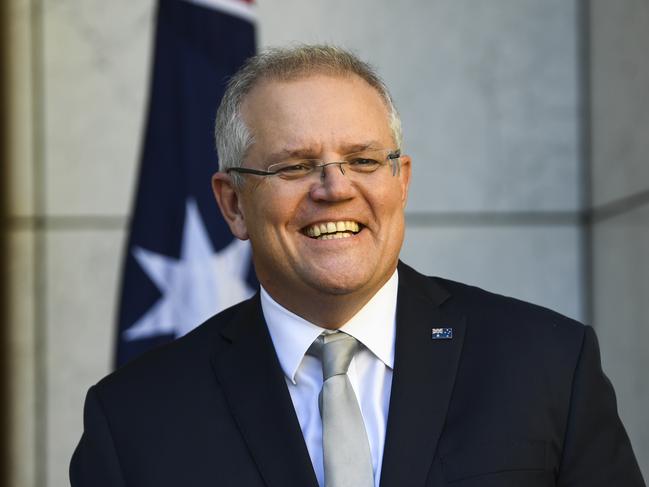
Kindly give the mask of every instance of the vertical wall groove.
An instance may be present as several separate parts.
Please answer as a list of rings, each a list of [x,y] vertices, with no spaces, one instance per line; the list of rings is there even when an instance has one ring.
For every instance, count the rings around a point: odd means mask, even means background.
[[[593,221],[592,214],[593,210],[592,187],[592,134],[591,111],[591,54],[590,39],[591,33],[590,0],[578,0],[576,20],[577,20],[578,66],[579,125],[579,133],[580,183],[580,203],[583,217],[581,223],[581,259],[583,299],[583,321],[592,325],[594,316],[593,301],[594,288],[593,255]]]
[[[36,486],[47,487],[47,450],[48,446],[47,427],[47,357],[46,340],[47,336],[46,321],[46,237],[44,228],[36,227],[34,235],[34,281],[35,368],[36,372],[35,385],[36,410],[35,431],[36,436],[35,447],[36,470],[35,474]],[[40,218],[46,215],[45,182],[44,82],[43,23],[43,0],[32,0],[31,6],[32,60],[33,137],[34,145],[33,198],[34,214]]]

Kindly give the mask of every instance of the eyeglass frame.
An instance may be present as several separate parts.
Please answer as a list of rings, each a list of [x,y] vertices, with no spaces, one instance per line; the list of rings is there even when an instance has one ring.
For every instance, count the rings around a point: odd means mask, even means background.
[[[391,164],[392,168],[392,175],[396,176],[400,174],[400,164],[394,161],[401,158],[401,151],[398,147],[397,149],[373,149],[376,151],[389,151],[385,158],[385,161],[380,166]],[[231,167],[226,169],[226,175],[235,172],[242,174],[249,174],[261,176],[271,176],[278,175],[281,170],[272,171],[255,169],[242,167]],[[349,165],[349,161],[338,161],[324,162],[320,159],[312,159],[304,158],[296,161],[296,165],[305,161],[321,161],[321,164],[317,164],[313,166],[313,170],[321,168],[321,178],[324,178],[324,168],[331,165],[338,165],[342,174],[346,174],[342,165]],[[342,156],[347,157],[356,154],[360,154],[366,151],[358,151]],[[296,181],[303,180],[311,174],[309,173],[301,177],[294,179]],[[282,162],[270,165],[269,168],[282,163]]]

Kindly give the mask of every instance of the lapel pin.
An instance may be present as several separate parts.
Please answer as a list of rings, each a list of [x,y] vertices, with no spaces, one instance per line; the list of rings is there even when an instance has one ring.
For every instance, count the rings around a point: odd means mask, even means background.
[[[453,328],[432,328],[431,333],[431,340],[436,340],[453,339]]]

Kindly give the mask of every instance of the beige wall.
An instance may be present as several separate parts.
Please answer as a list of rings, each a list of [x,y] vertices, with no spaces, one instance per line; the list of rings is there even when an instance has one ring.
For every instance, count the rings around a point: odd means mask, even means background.
[[[259,43],[263,46],[291,41],[330,41],[348,46],[376,65],[390,86],[403,116],[407,150],[414,158],[415,179],[407,212],[408,226],[403,259],[427,272],[465,281],[552,307],[575,318],[585,319],[588,285],[583,279],[583,162],[580,158],[579,19],[576,0],[413,1],[398,8],[392,0],[327,1],[278,0],[259,2]],[[11,0],[11,35],[13,40],[11,198],[11,304],[14,452],[12,486],[67,486],[67,463],[80,434],[85,390],[109,371],[117,287],[144,114],[152,30],[153,0],[134,2],[130,0]],[[636,367],[646,363],[646,351],[616,346],[616,335],[601,327],[605,366],[614,372],[626,421],[634,428],[633,441],[645,446],[648,438],[640,412],[649,405],[644,377]],[[646,335],[648,309],[636,303],[624,339]],[[618,303],[604,298],[607,291],[596,286],[597,319]],[[604,224],[595,233],[604,250],[620,234]],[[620,273],[614,282],[637,282],[620,266],[612,265]],[[649,450],[641,445],[644,466],[649,458]],[[621,258],[627,255],[624,246],[615,240]],[[634,232],[647,238],[640,225]],[[633,181],[647,174],[640,169]],[[641,295],[628,298],[644,303]]]
[[[10,0],[11,76],[10,176],[7,187],[10,192],[10,241],[11,409],[11,487],[50,487],[67,485],[67,464],[82,427],[82,405],[86,389],[109,371],[113,328],[113,316],[122,245],[137,159],[145,100],[153,2],[114,0],[110,2],[88,1]]]
[[[9,213],[10,219],[7,233],[9,257],[8,267],[9,343],[8,365],[10,394],[9,415],[9,467],[10,485],[35,487],[36,453],[36,355],[35,310],[35,239],[33,175],[34,163],[33,136],[33,122],[32,51],[31,6],[28,0],[15,0],[4,7],[9,11],[5,36],[9,41],[8,100],[8,112],[7,137],[8,143],[7,180],[4,186],[8,192]]]
[[[592,176],[592,202],[595,222],[593,228],[594,322],[602,344],[602,353],[609,375],[616,387],[620,412],[636,450],[645,478],[649,477],[649,362],[649,58],[649,3],[642,0],[593,0],[591,4],[591,22]]]

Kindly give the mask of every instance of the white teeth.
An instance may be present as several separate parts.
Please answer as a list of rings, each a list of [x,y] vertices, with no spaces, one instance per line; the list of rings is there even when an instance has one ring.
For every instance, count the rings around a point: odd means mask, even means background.
[[[305,230],[305,234],[310,237],[325,240],[335,238],[345,238],[350,237],[359,232],[360,228],[359,224],[354,221],[332,221],[324,223],[316,224],[309,227]]]
[[[336,232],[338,233],[328,234],[324,234],[317,239],[322,240],[339,239],[348,238],[352,236],[353,236],[353,234],[348,232]]]

